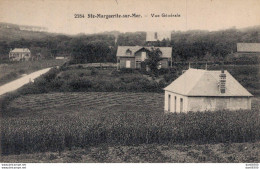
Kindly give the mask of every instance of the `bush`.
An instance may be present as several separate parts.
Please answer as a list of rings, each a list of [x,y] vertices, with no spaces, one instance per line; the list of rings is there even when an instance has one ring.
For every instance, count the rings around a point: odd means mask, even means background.
[[[120,74],[133,73],[137,74],[141,71],[139,69],[125,68],[121,68],[119,71]]]
[[[165,79],[161,79],[163,80],[160,80],[158,85],[160,86],[158,87],[162,89],[166,87],[169,83],[166,82]]]
[[[73,91],[86,91],[90,88],[92,87],[92,82],[89,80],[85,78],[77,77],[78,78],[74,78],[70,79],[68,83],[70,87],[72,90]]]
[[[91,75],[94,76],[92,75],[97,75],[98,74],[98,70],[95,68],[91,68]]]
[[[56,76],[60,71],[56,68],[52,68],[52,69],[43,75],[43,77],[47,82],[51,82]]]

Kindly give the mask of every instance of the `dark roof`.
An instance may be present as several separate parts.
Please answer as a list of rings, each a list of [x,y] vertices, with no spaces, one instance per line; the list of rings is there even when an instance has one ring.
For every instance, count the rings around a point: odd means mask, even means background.
[[[237,43],[237,52],[260,52],[260,43]]]
[[[220,93],[218,85],[219,83],[219,76],[221,72],[222,71],[213,71],[198,69],[188,69],[185,73],[178,78],[165,88],[164,89],[164,90],[168,91],[187,96],[241,96],[254,96],[248,92],[229,72],[225,70],[224,72],[226,75],[226,92],[224,93]]]
[[[153,47],[136,46],[118,46],[117,52],[116,56],[123,57],[133,57],[135,56],[135,52],[136,52],[141,49],[144,48],[150,51],[151,51]],[[171,58],[172,54],[172,47],[154,47],[155,49],[160,48],[158,49],[162,52],[162,56],[160,57],[167,58]],[[131,51],[132,52],[127,52],[127,51]]]

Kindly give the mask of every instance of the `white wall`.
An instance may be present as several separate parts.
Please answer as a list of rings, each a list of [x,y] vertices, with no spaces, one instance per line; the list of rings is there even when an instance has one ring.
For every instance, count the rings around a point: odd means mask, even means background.
[[[250,110],[251,108],[251,97],[189,97],[188,100],[188,111],[204,111],[208,110],[213,111],[226,109],[231,110],[237,110],[242,109],[246,110],[246,109]]]
[[[186,96],[181,95],[174,93],[166,91],[165,92],[165,99],[164,110],[167,112],[175,112],[175,109],[177,113],[180,113],[181,104],[180,101],[182,97],[183,100],[183,112],[187,112],[188,101],[188,97]],[[168,99],[169,95],[171,96],[170,109],[170,111],[168,111]],[[175,96],[176,98],[176,110],[175,107]]]
[[[183,100],[183,112],[187,112],[192,111],[196,112],[197,111],[213,111],[226,109],[229,110],[237,110],[241,109],[246,110],[251,110],[251,97],[189,97],[181,95],[167,91],[165,91],[164,108],[165,112],[175,112],[175,101],[174,97],[176,96],[177,100],[176,105],[176,112],[179,113],[180,111],[180,98],[184,99]],[[168,96],[171,95],[170,111],[168,111]]]

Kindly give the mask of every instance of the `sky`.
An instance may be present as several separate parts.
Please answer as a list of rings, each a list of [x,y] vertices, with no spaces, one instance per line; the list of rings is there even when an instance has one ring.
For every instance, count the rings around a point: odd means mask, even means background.
[[[167,31],[206,30],[213,31],[223,29],[227,29],[232,27],[241,28],[260,25],[260,0],[130,0],[70,0],[0,0],[0,22],[12,23],[22,25],[42,26],[48,28],[49,32],[72,34],[85,33],[95,33],[107,31],[133,32],[138,31]],[[143,18],[112,18],[108,19],[98,18],[87,18],[88,14],[109,14],[132,15],[132,13],[140,14]],[[162,17],[162,13],[169,14],[180,15],[180,17]],[[75,14],[84,14],[84,18],[74,18]],[[158,18],[151,17],[152,14],[159,15]]]

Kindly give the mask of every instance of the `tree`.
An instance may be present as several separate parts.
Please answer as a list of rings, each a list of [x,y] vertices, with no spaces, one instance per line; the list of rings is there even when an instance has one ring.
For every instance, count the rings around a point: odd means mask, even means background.
[[[155,49],[153,48],[152,50],[148,52],[148,60],[147,58],[145,62],[148,67],[149,67],[153,74],[156,74],[158,70],[159,63],[162,59],[161,56],[162,52],[158,49],[160,48]]]

